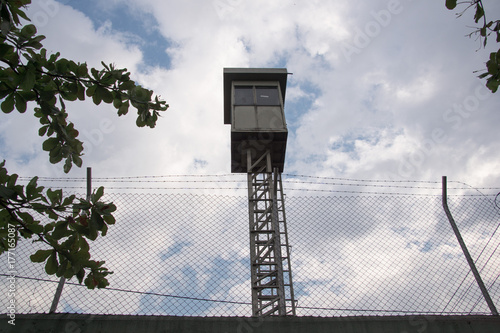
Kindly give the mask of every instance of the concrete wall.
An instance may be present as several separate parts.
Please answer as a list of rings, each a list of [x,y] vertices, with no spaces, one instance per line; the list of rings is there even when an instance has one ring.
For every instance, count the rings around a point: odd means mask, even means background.
[[[75,333],[85,333],[104,332],[123,333],[132,332],[136,333],[145,332],[179,333],[190,332],[259,333],[292,333],[299,332],[314,333],[318,332],[355,333],[375,332],[380,333],[473,333],[500,333],[500,317],[486,316],[431,316],[355,317],[324,318],[312,317],[285,317],[257,318],[235,317],[174,317],[152,316],[110,315],[49,314],[20,314],[15,316],[15,326],[8,323],[9,317],[5,316],[0,322],[0,332],[11,333],[34,332]]]

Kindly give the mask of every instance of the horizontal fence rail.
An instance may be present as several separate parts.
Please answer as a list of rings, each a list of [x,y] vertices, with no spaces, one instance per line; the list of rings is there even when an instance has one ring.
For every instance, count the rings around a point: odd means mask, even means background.
[[[297,316],[403,315],[408,314],[491,314],[452,230],[442,206],[439,183],[399,184],[395,182],[368,183],[363,181],[291,176],[283,179]],[[207,181],[208,185],[180,183],[172,187],[183,190],[197,188],[199,192],[159,191],[156,183],[147,191],[107,191],[104,200],[114,202],[118,208],[115,216],[118,222],[109,228],[108,235],[90,244],[93,259],[106,260],[106,266],[115,273],[109,276],[110,286],[106,289],[88,290],[74,279],[66,280],[56,312],[75,313],[197,316],[251,316],[251,290],[249,257],[248,207],[244,182],[228,177],[229,185]],[[498,307],[500,303],[500,217],[494,194],[485,194],[461,186],[448,197],[448,205],[492,300]],[[21,313],[48,313],[60,279],[45,274],[43,264],[31,263],[28,256],[44,245],[23,239],[16,247],[16,312]],[[2,267],[0,287],[5,292],[9,289],[6,270]],[[232,188],[224,194],[198,189],[212,187],[216,189]],[[143,179],[139,187],[144,187],[144,181],[154,181],[158,178]],[[2,266],[6,267],[6,256],[1,256]],[[6,298],[2,298],[2,307],[7,308]],[[339,182],[348,187],[339,190]]]

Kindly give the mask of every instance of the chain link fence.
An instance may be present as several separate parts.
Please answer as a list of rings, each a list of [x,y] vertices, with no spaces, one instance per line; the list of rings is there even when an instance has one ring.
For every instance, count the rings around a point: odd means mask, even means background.
[[[305,192],[295,188],[292,178],[283,185],[291,188],[285,202],[295,296],[298,316],[404,315],[409,314],[490,314],[489,310],[460,248],[442,206],[441,196],[412,193],[345,193]],[[91,244],[92,258],[106,261],[106,266],[115,273],[109,277],[110,288],[90,291],[73,279],[65,282],[57,312],[104,314],[168,315],[181,316],[249,316],[251,312],[248,219],[248,203],[245,195],[206,193],[154,193],[107,193],[104,200],[114,202],[119,209],[116,214],[117,223],[109,229],[108,235]],[[500,307],[500,218],[494,195],[473,196],[461,194],[449,197],[449,206],[494,303]],[[29,256],[41,245],[24,240],[16,248],[16,300],[18,313],[48,313],[59,281],[45,274],[43,264],[30,263]],[[0,288],[8,289],[8,282],[4,274]]]

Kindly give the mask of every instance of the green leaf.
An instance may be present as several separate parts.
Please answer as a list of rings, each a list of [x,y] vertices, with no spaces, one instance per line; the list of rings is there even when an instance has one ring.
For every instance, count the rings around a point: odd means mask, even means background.
[[[85,276],[85,272],[83,268],[81,268],[76,274],[77,278],[80,284],[81,282],[82,284],[83,279]]]
[[[28,226],[28,228],[29,230],[36,234],[40,234],[44,231],[44,227],[42,225],[38,224],[32,224]]]
[[[450,10],[454,9],[455,8],[457,4],[457,0],[446,0],[446,8]]]
[[[68,230],[68,222],[66,221],[61,221],[57,223],[55,228],[52,234],[52,237],[57,240],[63,238],[67,236],[72,232]]]
[[[56,71],[57,71],[62,74],[64,74],[68,72],[69,70],[69,62],[67,59],[63,58],[62,58],[55,63],[56,67]]]
[[[34,219],[32,215],[27,212],[23,212],[19,211],[18,210],[17,215],[23,220],[24,224],[28,225],[28,227],[31,231],[35,231],[31,228],[31,226],[34,222]],[[43,227],[42,230],[43,232]]]
[[[56,273],[56,276],[59,277],[63,276],[66,270],[66,268],[68,265],[68,260],[65,258],[61,260],[61,256],[60,259],[60,264]]]
[[[21,96],[27,101],[35,101],[37,96],[36,93],[36,92],[29,90],[31,91],[18,90],[17,93]]]
[[[49,155],[49,159],[50,163],[55,164],[60,162],[63,158],[62,147],[58,145],[53,149],[50,151]]]
[[[95,68],[91,68],[91,73],[93,77],[97,80],[100,80],[100,75],[99,70],[98,72]]]
[[[14,93],[12,93],[7,96],[7,98],[2,102],[1,107],[2,111],[5,113],[9,113],[13,111],[14,109],[15,100],[14,99]]]
[[[77,95],[78,99],[83,101],[84,99],[85,101],[85,87],[80,83],[78,83],[78,90]]]
[[[56,273],[58,269],[57,253],[56,250],[52,250],[52,251],[47,261],[45,266],[45,270],[47,274],[52,275]]]
[[[87,77],[88,75],[88,71],[87,64],[83,63],[85,64],[80,64],[77,71],[76,75],[80,77]]]
[[[15,52],[13,46],[7,44],[1,43],[0,46],[0,58],[4,58],[7,54],[11,54]]]
[[[74,276],[74,272],[73,272],[71,263],[68,263],[68,267],[69,266],[66,270],[64,274],[64,276],[66,279],[70,279]]]
[[[50,256],[53,251],[54,250],[38,250],[36,253],[30,256],[31,261],[34,262],[38,263],[43,262]]]
[[[135,86],[135,82],[131,80],[126,80],[128,81],[125,81],[119,85],[119,89],[123,91],[127,91],[133,89]]]
[[[60,204],[62,196],[62,189],[57,190],[53,190],[49,188],[47,191],[47,196],[53,206]]]
[[[115,224],[116,220],[115,219],[112,215],[107,215],[103,216],[104,221],[109,225]]]
[[[19,57],[18,53],[14,52],[12,53],[10,53],[6,54],[4,58],[12,65],[16,65],[16,67],[19,63]]]
[[[102,230],[102,229],[105,225],[104,221],[101,215],[98,213],[94,211],[92,211],[90,225],[94,227],[98,230]]]
[[[474,17],[476,24],[484,15],[484,11],[483,7],[479,4],[476,4],[476,12]]]
[[[34,88],[35,84],[36,78],[35,68],[32,66],[28,66],[27,70],[24,75],[21,82],[19,87],[23,90],[26,91],[30,91]]]
[[[102,87],[99,88],[101,89],[100,96],[102,96],[102,99],[104,102],[109,104],[113,102],[114,98],[112,93],[107,89]]]
[[[95,289],[95,288],[98,284],[98,282],[94,277],[92,273],[91,273],[87,275],[84,282],[88,289]]]
[[[60,246],[67,250],[74,253],[78,248],[78,241],[77,243],[78,236],[75,234],[73,234],[64,241]]]
[[[54,149],[59,144],[59,140],[56,138],[48,138],[48,139],[44,141],[42,145],[42,149],[45,151],[50,151]]]
[[[21,30],[21,35],[27,39],[35,35],[37,31],[36,27],[32,24],[27,24],[29,25],[25,25]]]
[[[88,242],[84,239],[86,238],[80,237],[80,247],[81,251],[83,251],[88,253],[90,249]],[[90,259],[90,256],[89,257]]]
[[[103,88],[99,86],[97,86],[97,87],[93,95],[92,94],[92,99],[95,105],[99,105],[101,103],[103,95]],[[105,89],[104,90],[105,92]]]
[[[10,199],[14,199],[18,196],[17,195],[16,191],[15,191],[10,188],[5,187],[4,185],[0,185],[0,197],[8,200]]]
[[[74,154],[72,156],[73,162],[77,167],[81,167],[83,162],[81,158],[78,155]]]
[[[62,205],[65,206],[71,205],[73,202],[76,196],[75,195],[71,195],[68,197],[64,198]]]
[[[49,126],[50,125],[46,125],[39,128],[39,136],[44,136],[46,133]]]
[[[73,205],[73,209],[78,210],[87,210],[91,208],[91,204],[85,200],[79,199],[80,201],[80,203],[76,204]]]
[[[27,102],[23,97],[23,96],[17,93],[15,93],[15,102],[16,108],[20,113],[24,113],[26,111],[27,107]]]
[[[37,190],[37,183],[38,177],[34,176],[27,185],[26,188],[26,195],[28,200],[30,200],[40,192],[38,191]]]
[[[26,46],[33,48],[37,50],[41,49],[43,46],[43,44],[41,44],[41,41],[45,39],[45,36],[40,35],[32,38],[26,43]],[[30,51],[32,50],[27,50]]]
[[[9,178],[7,182],[7,186],[11,188],[13,188],[16,184],[18,177],[18,175],[16,174],[12,174]]]
[[[91,197],[91,201],[95,204],[96,203],[101,199],[104,194],[104,188],[105,187],[101,186],[93,193]]]
[[[498,73],[499,68],[497,63],[491,60],[487,62],[487,66],[489,74],[493,75],[497,73]]]
[[[122,101],[118,93],[115,93],[114,96],[113,102],[113,106],[117,109],[122,105]]]
[[[87,97],[91,97],[95,94],[97,87],[97,85],[93,85],[89,87],[86,91],[86,93]]]
[[[125,103],[121,104],[121,105],[118,109],[118,114],[119,116],[126,115],[128,112],[129,107],[129,103],[127,100]]]
[[[54,229],[55,223],[53,222],[54,223],[50,223],[46,225],[45,224],[44,231],[45,233],[49,233],[50,232]]]
[[[498,88],[500,85],[500,81],[498,79],[496,80],[492,78],[488,79],[488,80],[486,84],[487,89],[488,87],[494,94],[498,89]]]
[[[63,170],[65,173],[69,173],[70,169],[71,171],[72,165],[71,161],[68,157],[68,159],[66,159],[63,169]]]
[[[101,229],[101,236],[106,236],[108,229],[107,225],[103,223],[103,225]]]

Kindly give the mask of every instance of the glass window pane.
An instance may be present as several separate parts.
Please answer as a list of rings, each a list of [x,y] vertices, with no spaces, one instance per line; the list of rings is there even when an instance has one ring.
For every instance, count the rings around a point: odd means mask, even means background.
[[[255,106],[236,106],[234,109],[234,118],[233,122],[234,126],[234,129],[239,130],[257,129],[257,122],[255,110]]]
[[[252,105],[254,104],[253,97],[253,87],[251,86],[235,86],[234,90],[235,92],[234,105]]]
[[[278,90],[279,89],[275,86],[265,87],[267,86],[258,86],[257,88],[256,86],[257,101],[257,105],[278,106],[280,105]]]
[[[281,110],[281,107],[277,106],[257,106],[257,124],[259,129],[284,129],[285,127]]]

